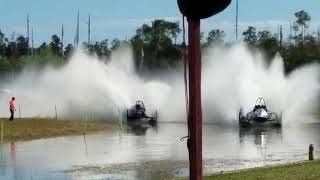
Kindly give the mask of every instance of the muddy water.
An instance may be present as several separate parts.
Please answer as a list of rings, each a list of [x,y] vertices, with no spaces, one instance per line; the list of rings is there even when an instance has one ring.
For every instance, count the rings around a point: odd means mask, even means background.
[[[83,136],[73,136],[23,142],[13,142],[5,144],[0,147],[0,179],[124,179],[160,179],[188,175],[188,154],[185,141],[181,142],[180,138],[187,134],[187,124],[169,124],[159,124],[157,128],[146,128],[120,132],[118,131],[94,134]],[[241,130],[236,126],[204,125],[203,150],[204,167],[205,173],[210,173],[245,168],[305,160],[308,156],[308,147],[309,143],[314,143],[316,158],[320,155],[317,151],[320,147],[320,123],[307,123],[300,125],[290,125],[279,129],[271,128],[256,128]]]

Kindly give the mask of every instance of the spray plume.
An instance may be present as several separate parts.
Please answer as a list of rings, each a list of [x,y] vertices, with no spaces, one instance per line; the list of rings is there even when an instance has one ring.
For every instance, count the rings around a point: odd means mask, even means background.
[[[9,91],[0,93],[0,116],[8,116],[7,108],[9,99],[14,95],[17,99],[17,104],[21,105],[22,115],[26,117],[39,116],[43,117],[54,116],[54,107],[57,106],[59,116],[63,118],[81,118],[86,113],[93,113],[94,119],[115,120],[119,109],[124,111],[138,100],[143,100],[148,112],[158,109],[160,122],[186,122],[183,73],[165,74],[166,80],[146,80],[138,76],[134,68],[132,52],[129,47],[122,47],[112,53],[110,60],[106,63],[93,56],[88,56],[80,50],[74,54],[66,65],[58,69],[49,66],[41,71],[28,68],[15,80],[1,86]],[[285,122],[301,115],[307,114],[317,105],[320,90],[319,71],[319,66],[314,64],[297,69],[288,76],[284,74],[283,61],[280,56],[275,57],[270,65],[266,65],[260,53],[253,54],[242,45],[236,45],[228,49],[220,48],[210,48],[205,51],[203,58],[202,93],[204,122],[237,123],[238,112],[241,107],[248,112],[253,106],[257,97],[264,97],[270,110],[277,112],[283,112]]]

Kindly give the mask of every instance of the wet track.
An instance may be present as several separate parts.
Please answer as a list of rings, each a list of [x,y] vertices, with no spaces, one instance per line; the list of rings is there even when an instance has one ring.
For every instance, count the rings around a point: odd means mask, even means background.
[[[186,141],[182,142],[179,139],[187,134],[187,124],[181,124],[167,123],[159,124],[157,128],[151,128],[133,129],[119,133],[118,131],[88,135],[84,139],[84,136],[74,136],[23,142],[15,142],[4,144],[0,150],[0,179],[158,179],[175,176],[186,176],[188,173]],[[320,139],[320,123],[307,123],[298,125],[291,125],[281,128],[262,128],[240,129],[236,126],[204,125],[203,148],[204,169],[206,173],[210,173],[238,169],[303,160],[308,159],[308,147],[310,143],[314,143],[316,156],[319,157]]]

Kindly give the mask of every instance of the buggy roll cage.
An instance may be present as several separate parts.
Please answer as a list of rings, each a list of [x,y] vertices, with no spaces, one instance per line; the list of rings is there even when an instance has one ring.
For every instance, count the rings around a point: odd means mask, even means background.
[[[259,97],[256,101],[255,105],[266,106],[265,101],[262,97]]]
[[[144,103],[140,100],[139,99],[136,103],[136,107],[139,106],[143,108],[144,111],[145,109]]]
[[[261,97],[259,97],[256,101],[254,108],[254,110],[261,108],[265,109],[266,111],[267,109],[266,104],[264,99]]]

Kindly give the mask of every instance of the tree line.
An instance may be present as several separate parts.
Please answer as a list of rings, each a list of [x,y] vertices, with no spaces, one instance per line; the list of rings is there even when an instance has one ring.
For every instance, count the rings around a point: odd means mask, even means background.
[[[113,39],[110,43],[108,39],[90,44],[84,43],[82,45],[88,54],[95,54],[102,59],[107,60],[111,54],[112,50],[116,49],[125,43],[132,47],[135,59],[136,66],[144,71],[163,70],[173,69],[182,64],[182,59],[185,46],[182,42],[177,42],[177,39],[182,32],[178,22],[172,22],[161,19],[157,19],[148,24],[144,24],[140,26],[129,40],[125,40]],[[269,61],[279,52],[284,59],[285,71],[289,72],[305,64],[311,63],[316,61],[319,62],[320,56],[320,33],[307,33],[311,19],[310,15],[305,11],[301,10],[294,14],[295,20],[291,28],[294,33],[285,38],[282,31],[274,34],[267,30],[258,31],[254,26],[249,26],[242,34],[244,43],[252,50],[261,50]],[[52,63],[60,65],[65,63],[75,49],[72,44],[68,44],[62,48],[62,43],[59,35],[52,35],[50,43],[43,42],[39,47],[34,48],[29,46],[29,39],[20,34],[17,38],[13,34],[9,39],[0,29],[0,71],[19,71],[28,64],[43,65],[48,63]],[[225,42],[226,33],[220,29],[213,29],[206,35],[201,32],[201,46],[205,48],[215,45],[229,47],[233,44]]]

